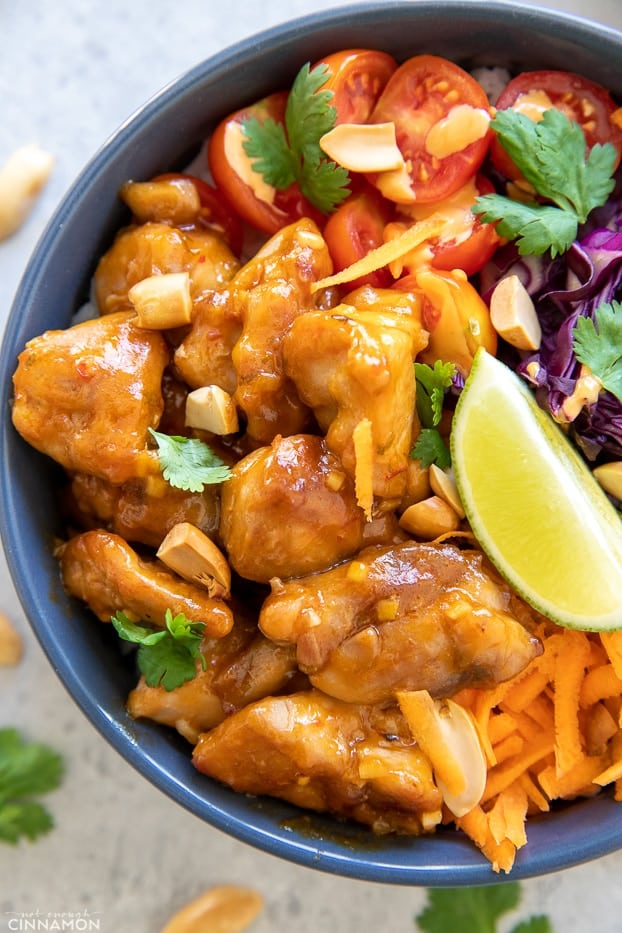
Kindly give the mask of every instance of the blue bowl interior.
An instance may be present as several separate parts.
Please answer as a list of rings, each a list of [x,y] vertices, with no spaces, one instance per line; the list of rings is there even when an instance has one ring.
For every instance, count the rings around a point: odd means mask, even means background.
[[[329,872],[374,881],[427,886],[487,884],[497,880],[488,863],[464,836],[448,829],[426,838],[374,838],[364,829],[300,811],[274,800],[242,797],[197,773],[190,762],[190,747],[173,731],[127,717],[124,700],[136,677],[130,660],[121,660],[117,638],[63,592],[52,551],[55,534],[61,533],[55,495],[57,468],[22,442],[12,427],[10,417],[11,379],[17,357],[27,340],[49,328],[65,327],[86,296],[94,265],[125,216],[115,194],[123,182],[187,164],[218,119],[240,106],[288,84],[301,65],[341,48],[361,46],[386,49],[400,60],[422,51],[447,56],[466,66],[499,65],[515,70],[569,67],[605,85],[622,98],[622,35],[593,23],[540,9],[503,2],[418,2],[357,4],[293,21],[240,43],[202,63],[159,93],[117,131],[80,174],[45,230],[24,275],[11,312],[0,355],[0,379],[4,411],[0,457],[0,529],[9,566],[23,608],[50,661],[73,698],[109,742],[150,781],[196,815],[237,838],[288,860]],[[604,793],[597,798],[575,803],[528,823],[529,843],[518,856],[512,877],[520,880],[600,857],[622,847],[622,808]]]

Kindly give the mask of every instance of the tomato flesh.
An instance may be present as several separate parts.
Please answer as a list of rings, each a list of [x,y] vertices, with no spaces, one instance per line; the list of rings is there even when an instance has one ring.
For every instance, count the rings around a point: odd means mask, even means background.
[[[384,242],[383,231],[389,217],[389,206],[373,187],[368,186],[350,196],[328,219],[323,232],[336,272],[348,267]],[[392,278],[387,268],[376,270],[350,283],[353,289],[365,284],[380,288],[388,287],[392,283]]]
[[[387,53],[366,49],[349,49],[326,56],[319,64],[325,64],[329,71],[329,77],[322,89],[332,91],[333,95],[332,104],[337,110],[336,124],[347,123],[361,124],[367,122],[381,93],[398,66],[394,58]]]
[[[568,118],[578,123],[585,134],[587,148],[591,149],[594,144],[612,143],[617,151],[616,168],[622,156],[622,130],[611,118],[618,108],[606,89],[596,83],[571,72],[561,71],[535,71],[522,73],[510,81],[500,95],[496,104],[498,111],[514,107],[529,116],[531,112],[536,113],[543,100],[565,113]],[[521,173],[495,137],[493,136],[490,153],[495,168],[507,178],[516,181],[521,178]],[[530,102],[534,102],[534,106],[530,107]]]
[[[490,140],[490,130],[464,145],[460,145],[461,139],[456,135],[453,150],[441,157],[429,151],[430,131],[455,115],[457,106],[464,105],[476,112],[489,113],[488,99],[480,84],[458,65],[438,56],[424,54],[409,59],[394,73],[381,95],[369,121],[375,123],[394,122],[396,129],[396,140],[409,171],[412,200],[421,203],[442,200],[462,186],[477,170],[486,156]],[[378,175],[369,178],[373,183],[378,184]]]
[[[248,107],[242,108],[221,121],[210,137],[207,154],[209,169],[216,184],[244,222],[263,232],[272,235],[285,226],[304,216],[310,217],[320,224],[324,220],[319,211],[304,198],[296,183],[283,191],[268,188],[261,183],[261,177],[252,171],[251,161],[245,153],[242,146],[240,127],[245,120],[255,117],[261,122],[271,119],[279,123],[283,122],[289,92],[277,92]]]

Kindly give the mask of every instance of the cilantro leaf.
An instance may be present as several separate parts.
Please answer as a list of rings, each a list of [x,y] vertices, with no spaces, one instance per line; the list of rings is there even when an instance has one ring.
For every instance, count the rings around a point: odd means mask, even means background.
[[[578,123],[553,106],[545,111],[540,121],[535,121],[511,108],[497,112],[491,124],[499,141],[537,196],[551,203],[541,204],[535,202],[526,204],[501,195],[484,195],[477,198],[473,210],[487,222],[496,223],[498,232],[507,239],[517,239],[520,253],[540,255],[550,248],[553,257],[567,250],[576,237],[578,225],[586,220],[592,209],[605,203],[614,186],[613,174],[616,156],[615,148],[609,143],[594,145],[586,156],[585,137]]]
[[[263,176],[266,183],[280,190],[286,189],[296,181],[296,167],[294,155],[288,146],[284,126],[270,118],[262,122],[254,116],[244,122],[244,131],[246,138],[243,149],[253,162],[253,169]]]
[[[14,844],[22,837],[32,840],[49,831],[53,825],[53,819],[45,807],[29,798],[55,790],[60,784],[64,770],[61,756],[48,746],[40,743],[24,743],[15,729],[3,728],[0,732],[0,840]]]
[[[456,366],[452,363],[445,363],[440,360],[435,360],[433,367],[419,362],[414,362],[415,375],[417,387],[416,398],[417,413],[423,426],[427,428],[435,427],[441,420],[445,391],[451,387],[453,378],[456,372]]]
[[[123,612],[119,611],[110,619],[118,634],[122,639],[139,645],[137,656],[138,667],[148,686],[161,686],[169,692],[189,680],[193,679],[197,674],[196,661],[200,661],[202,668],[206,670],[206,661],[200,650],[200,646],[205,626],[202,622],[190,622],[182,612],[174,616],[169,608],[165,615],[165,629],[156,631],[131,622]]]
[[[521,922],[510,931],[510,933],[552,933],[552,926],[549,918],[543,915],[537,915]]]
[[[150,432],[156,441],[160,465],[164,477],[173,487],[194,492],[202,492],[205,485],[217,484],[225,481],[231,476],[231,470],[204,442],[198,439],[160,433],[150,428]]]
[[[517,906],[520,899],[520,887],[516,881],[492,886],[428,889],[428,904],[417,918],[419,929],[431,933],[450,933],[459,929],[461,933],[495,933],[499,918]]]
[[[325,64],[311,69],[308,62],[298,72],[288,96],[283,126],[269,118],[262,122],[253,117],[243,121],[244,151],[251,161],[253,168],[273,187],[283,191],[297,181],[302,194],[323,213],[331,213],[350,193],[348,188],[349,176],[347,170],[326,158],[319,144],[321,137],[331,130],[335,124],[336,110],[331,103],[333,92],[321,89],[328,79],[329,69]]]
[[[595,309],[594,318],[580,316],[573,330],[573,349],[578,360],[588,366],[593,375],[597,377],[605,388],[622,401],[622,304],[616,301],[602,303]]]
[[[438,465],[442,469],[446,469],[450,467],[451,463],[451,458],[449,450],[438,430],[435,428],[422,428],[412,449],[409,455],[414,459],[421,460],[422,467],[426,468],[433,464]]]
[[[578,228],[578,220],[574,213],[551,205],[527,204],[496,194],[486,194],[477,199],[477,211],[485,222],[496,223],[496,230],[503,237],[516,240],[519,253],[523,255],[540,255],[550,249],[552,257],[566,252],[576,237]]]

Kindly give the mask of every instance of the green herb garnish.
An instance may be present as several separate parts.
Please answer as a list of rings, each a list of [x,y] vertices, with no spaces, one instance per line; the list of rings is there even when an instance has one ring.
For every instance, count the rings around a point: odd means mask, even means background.
[[[206,670],[206,661],[200,650],[200,646],[205,626],[202,622],[190,622],[182,612],[174,616],[169,608],[165,615],[165,629],[156,630],[131,622],[123,612],[119,611],[110,619],[118,634],[122,639],[139,645],[137,656],[138,667],[148,686],[155,687],[161,685],[165,690],[170,691],[195,677],[197,672],[196,661],[200,660],[202,668]]]
[[[580,315],[573,330],[573,349],[576,357],[581,363],[585,364],[604,387],[622,401],[622,304],[616,301],[602,303],[594,312],[594,319]]]
[[[225,481],[231,476],[231,470],[204,442],[198,439],[160,433],[150,428],[150,432],[157,443],[159,460],[164,478],[173,487],[192,492],[202,492],[205,485],[217,484]]]
[[[48,832],[54,826],[52,816],[42,804],[32,798],[52,791],[60,785],[64,770],[61,756],[47,745],[23,742],[17,730],[3,727],[0,731],[0,839],[15,845],[22,836],[32,840]]]
[[[456,370],[455,364],[436,360],[433,367],[416,361],[414,365],[416,382],[416,410],[422,427],[409,456],[421,460],[423,466],[427,467],[434,463],[442,469],[447,469],[451,463],[450,453],[437,427],[441,420],[446,390],[451,386]]]
[[[579,224],[584,222],[594,208],[605,203],[614,186],[613,174],[617,152],[611,143],[595,144],[586,156],[586,142],[581,126],[555,107],[546,110],[541,121],[534,121],[510,107],[497,112],[491,124],[500,143],[539,197],[550,203],[523,203],[498,194],[488,194],[477,197],[473,210],[486,222],[496,223],[497,233],[510,240],[516,240],[520,254],[541,255],[549,249],[553,257],[566,251],[576,238]]]
[[[347,170],[326,158],[319,144],[320,138],[334,127],[337,111],[331,103],[333,95],[331,91],[321,89],[328,79],[329,69],[325,64],[311,69],[308,62],[301,69],[295,79],[288,96],[283,125],[270,118],[262,122],[254,116],[242,122],[243,130],[246,139],[243,144],[244,151],[252,161],[253,169],[263,176],[266,183],[282,191],[297,182],[303,196],[323,213],[330,213],[349,195]]]
[[[518,881],[487,886],[473,887],[428,889],[428,903],[424,909],[417,917],[418,929],[430,933],[455,933],[456,929],[463,933],[496,933],[501,916],[515,909],[519,905],[521,892]],[[552,928],[548,917],[542,915],[538,915],[521,922],[512,929],[509,933],[552,933]]]

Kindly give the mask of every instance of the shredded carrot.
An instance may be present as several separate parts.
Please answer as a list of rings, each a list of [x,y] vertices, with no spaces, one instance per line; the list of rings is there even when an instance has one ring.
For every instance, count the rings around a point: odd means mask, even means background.
[[[363,257],[339,272],[311,284],[311,292],[341,284],[347,284],[361,277],[386,266],[403,256],[425,241],[438,237],[446,226],[446,220],[439,216],[432,215],[428,218],[410,226],[399,236],[394,239],[390,240],[371,250]]]
[[[487,765],[486,787],[478,805],[454,822],[488,858],[494,871],[510,871],[518,849],[525,845],[529,814],[549,812],[553,800],[593,796],[604,786],[613,785],[615,799],[622,802],[622,631],[602,635],[558,628],[546,623],[539,629],[544,651],[521,673],[509,681],[487,690],[470,689],[461,691],[457,699],[473,716]]]

